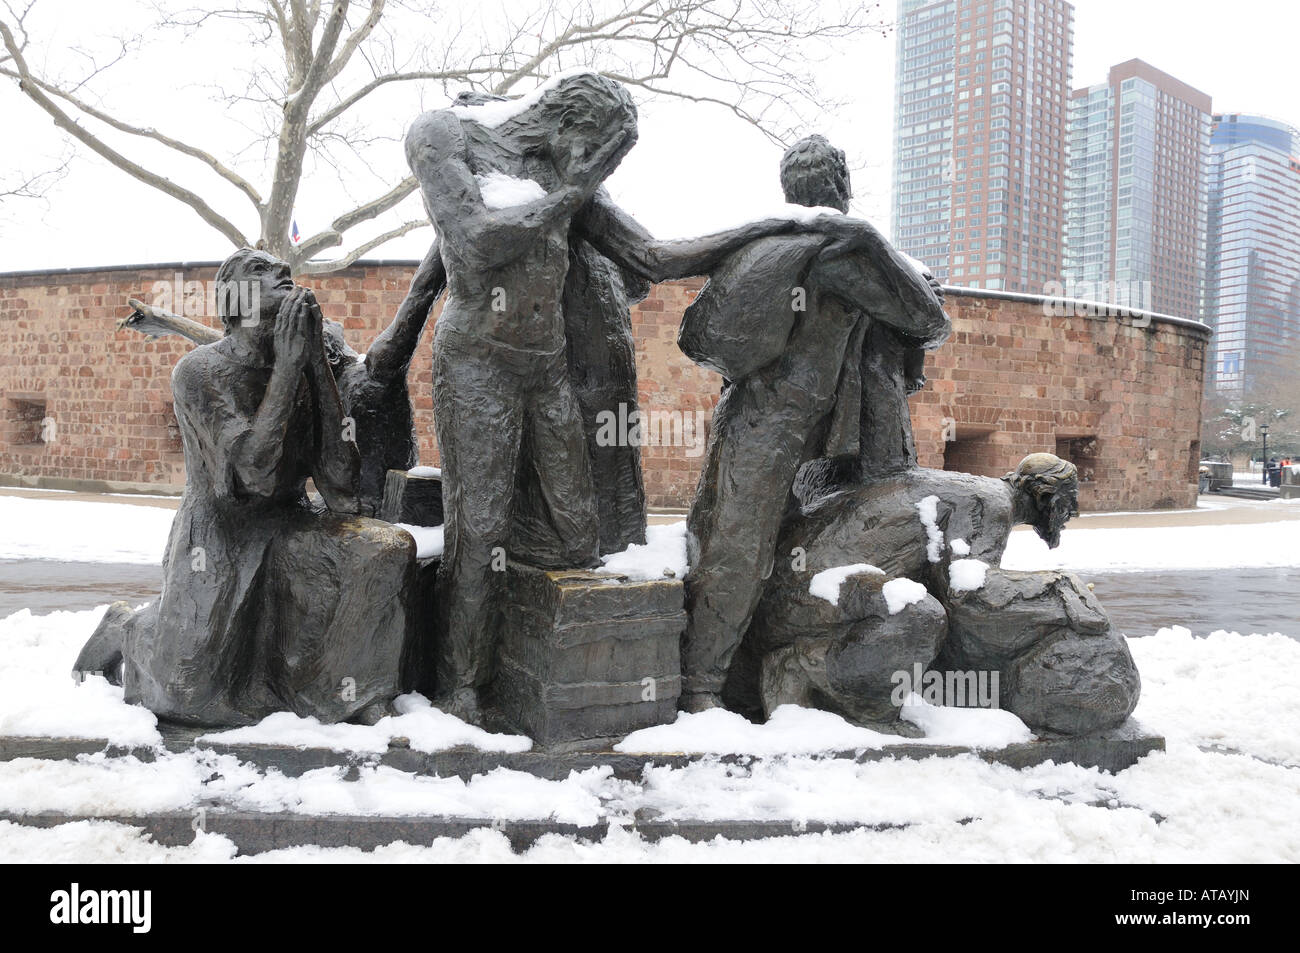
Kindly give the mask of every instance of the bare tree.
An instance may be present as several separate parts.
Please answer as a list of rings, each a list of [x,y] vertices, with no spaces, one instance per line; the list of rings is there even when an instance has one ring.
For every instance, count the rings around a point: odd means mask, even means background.
[[[15,79],[22,93],[77,142],[132,177],[185,205],[235,246],[258,245],[290,262],[296,273],[322,273],[342,268],[397,237],[429,223],[417,204],[406,219],[362,241],[349,237],[357,227],[383,220],[417,190],[412,176],[340,210],[327,227],[294,243],[289,233],[308,155],[332,162],[337,153],[363,158],[368,147],[395,139],[370,129],[360,108],[382,91],[406,84],[430,84],[447,94],[468,88],[507,96],[568,68],[592,68],[653,95],[718,104],[783,143],[805,119],[827,107],[808,67],[835,42],[886,29],[876,20],[878,4],[816,0],[534,0],[494,9],[468,3],[404,0],[230,0],[219,10],[176,9],[160,2],[155,29],[182,29],[193,43],[208,30],[236,29],[243,39],[244,90],[221,89],[222,101],[256,108],[261,120],[259,136],[268,146],[261,176],[240,173],[239,151],[219,159],[218,153],[125,118],[133,111],[96,91],[114,65],[131,55],[139,38],[119,38],[121,50],[74,82],[43,75],[33,65],[32,50],[48,53],[28,32],[35,0],[18,10],[7,0],[0,18],[0,74]],[[146,141],[203,165],[207,183],[186,188],[132,152]],[[234,223],[241,215],[219,212],[212,175],[232,186],[257,211],[258,233],[248,234]],[[340,246],[349,249],[327,262],[318,256]]]

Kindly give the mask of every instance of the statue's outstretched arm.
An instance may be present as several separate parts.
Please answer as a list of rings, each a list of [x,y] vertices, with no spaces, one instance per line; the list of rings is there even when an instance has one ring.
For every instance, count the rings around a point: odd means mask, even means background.
[[[127,302],[133,309],[131,314],[117,322],[117,329],[129,329],[153,338],[169,335],[179,335],[198,345],[210,344],[222,338],[222,332],[193,320],[147,304],[130,297]]]
[[[755,239],[796,231],[800,228],[796,220],[775,218],[757,221],[732,229],[692,239],[662,241],[655,238],[629,214],[616,205],[605,191],[601,190],[594,195],[574,224],[578,230],[600,253],[625,269],[651,282],[708,274],[727,256]]]
[[[366,369],[370,378],[384,385],[405,378],[413,354],[433,305],[446,287],[446,274],[439,241],[435,241],[413,276],[408,293],[393,320],[372,343],[366,357]]]

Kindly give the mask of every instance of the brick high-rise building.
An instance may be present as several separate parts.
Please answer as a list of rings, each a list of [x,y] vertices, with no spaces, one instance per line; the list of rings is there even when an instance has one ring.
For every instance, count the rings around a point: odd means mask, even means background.
[[[901,250],[925,262],[942,281],[965,286],[1036,293],[1061,276],[1066,170],[1064,152],[1072,60],[1073,6],[1063,0],[899,0],[895,98],[892,240]]]
[[[1138,59],[1111,67],[1107,82],[1072,92],[1069,142],[1070,165],[1065,278],[1076,287],[1106,287],[1108,291],[1085,291],[1081,296],[1103,298],[1140,308],[1191,318],[1202,317],[1206,254],[1206,165],[1208,157],[1211,97]]]
[[[1284,123],[1258,116],[1231,114],[1215,116],[1210,148],[1209,193],[1209,224],[1206,320],[1215,331],[1206,379],[1207,390],[1228,396],[1267,400],[1269,391],[1280,379],[1300,376],[1300,157],[1300,132]]]

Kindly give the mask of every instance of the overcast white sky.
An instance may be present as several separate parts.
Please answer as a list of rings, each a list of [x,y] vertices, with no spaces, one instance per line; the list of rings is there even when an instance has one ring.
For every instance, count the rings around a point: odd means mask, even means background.
[[[1300,33],[1300,3],[1285,0],[1076,0],[1074,87],[1101,82],[1111,65],[1137,56],[1213,96],[1214,110],[1263,113],[1300,126],[1300,101],[1294,76],[1295,43]],[[47,201],[0,201],[0,271],[26,269],[223,258],[231,246],[187,209],[82,151]],[[750,210],[780,201],[776,172],[780,149],[719,107],[642,102],[640,142],[608,184],[616,199],[661,237],[696,233],[749,216]],[[827,96],[849,104],[837,113],[808,117],[807,132],[823,131],[855,161],[856,210],[887,230],[895,39],[866,36],[816,66]],[[207,86],[218,77],[232,48],[219,42],[203,48],[170,39],[152,44],[112,72],[113,82],[103,87],[104,102],[130,108],[132,119],[215,149],[239,135]],[[440,89],[414,89],[373,102],[367,124],[394,141],[379,146],[384,160],[351,176],[342,187],[327,170],[307,177],[295,212],[301,230],[308,235],[346,207],[340,188],[360,200],[379,194],[406,174],[399,137],[418,110],[445,103]],[[6,80],[0,90],[0,188],[59,160],[63,139],[43,114]],[[53,65],[70,64],[65,50],[112,34],[115,16],[136,14],[136,0],[43,0],[51,12],[41,29],[54,39]],[[174,179],[203,192],[215,206],[255,232],[241,196],[204,175],[201,166],[164,160]],[[380,249],[374,257],[417,258],[426,250],[432,231],[419,230]],[[244,154],[240,168],[265,183],[268,169],[255,154]],[[112,141],[147,159],[160,155],[119,137]],[[892,20],[893,4],[887,0],[882,9]]]

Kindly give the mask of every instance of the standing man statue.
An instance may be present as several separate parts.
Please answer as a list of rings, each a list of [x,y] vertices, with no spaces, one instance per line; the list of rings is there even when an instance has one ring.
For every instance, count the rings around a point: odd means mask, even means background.
[[[911,446],[901,357],[908,348],[939,346],[951,329],[935,288],[864,221],[828,215],[817,222],[825,234],[810,244],[807,236],[769,238],[746,248],[717,268],[684,319],[680,341],[688,355],[723,372],[728,381],[715,412],[699,488],[688,517],[689,572],[685,580],[689,623],[683,642],[681,707],[691,712],[719,706],[728,668],[750,622],[772,569],[780,524],[801,466],[819,458],[853,458],[875,450],[877,425],[864,426],[863,415],[893,420],[887,441],[901,459]],[[845,156],[818,135],[791,146],[781,161],[781,181],[788,202],[846,212],[851,195]],[[890,368],[880,368],[863,343],[902,335]],[[896,378],[900,386],[875,387]]]
[[[438,706],[470,721],[480,720],[479,693],[491,676],[499,585],[506,557],[545,568],[593,566],[599,549],[599,512],[583,418],[566,357],[566,284],[575,232],[608,260],[644,282],[703,273],[724,256],[754,239],[795,228],[792,220],[773,220],[690,241],[658,242],[611,202],[600,186],[636,141],[636,109],[622,85],[593,73],[563,76],[519,101],[468,101],[418,117],[407,135],[407,156],[439,235],[450,288],[434,341],[434,413],[443,467],[446,545],[439,582]]]

